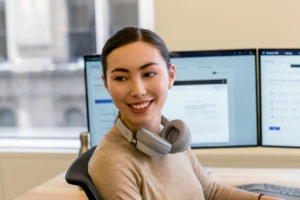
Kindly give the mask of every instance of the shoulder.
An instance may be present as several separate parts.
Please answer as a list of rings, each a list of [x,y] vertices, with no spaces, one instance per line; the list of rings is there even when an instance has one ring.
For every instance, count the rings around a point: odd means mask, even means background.
[[[121,173],[122,170],[124,172],[132,170],[138,166],[139,159],[144,156],[142,153],[137,150],[135,146],[128,142],[121,134],[114,132],[108,132],[99,144],[89,162],[89,172],[93,173],[93,174],[102,172],[103,173],[117,172]]]
[[[131,150],[134,146],[131,144],[124,138],[119,133],[113,132],[108,132],[104,137],[95,150],[93,155],[91,158],[89,165],[92,165],[99,162],[101,163],[105,162],[111,162],[116,161],[125,157],[130,156],[128,155],[133,150]]]
[[[186,156],[188,160],[189,160],[193,165],[195,161],[195,157],[196,158],[194,153],[191,148],[192,147],[188,147],[184,152],[185,158]]]
[[[139,196],[139,187],[141,180],[138,168],[140,167],[139,163],[139,153],[136,148],[120,135],[118,133],[108,132],[101,142],[97,147],[88,165],[88,171],[93,183],[100,194],[109,199],[130,199],[138,199],[136,198],[132,198],[132,195]],[[123,198],[117,198],[116,195],[121,195]],[[132,192],[127,192],[130,190]]]

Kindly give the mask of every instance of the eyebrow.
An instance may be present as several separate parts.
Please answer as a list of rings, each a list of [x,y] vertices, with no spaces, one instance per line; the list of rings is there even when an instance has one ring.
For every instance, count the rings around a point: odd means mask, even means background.
[[[154,62],[150,62],[148,63],[147,63],[139,67],[139,70],[142,70],[152,65],[157,65],[159,64]],[[118,67],[118,68],[113,69],[111,72],[111,73],[116,72],[129,72],[129,70],[125,68]]]

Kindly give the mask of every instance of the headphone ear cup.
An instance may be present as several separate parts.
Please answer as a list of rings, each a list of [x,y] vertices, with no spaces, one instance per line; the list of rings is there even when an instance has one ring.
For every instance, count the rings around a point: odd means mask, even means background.
[[[180,120],[172,120],[166,124],[161,132],[161,137],[168,141],[172,146],[172,147],[169,153],[175,153],[182,152],[187,149],[190,145],[191,141],[191,136],[189,127],[182,121]]]

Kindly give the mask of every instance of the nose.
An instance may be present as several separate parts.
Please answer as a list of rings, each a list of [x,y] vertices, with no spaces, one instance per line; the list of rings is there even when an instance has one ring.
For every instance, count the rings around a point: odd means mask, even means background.
[[[134,80],[133,82],[132,80],[131,89],[131,96],[135,97],[139,97],[137,98],[144,96],[146,93],[146,88],[145,83],[141,80]]]

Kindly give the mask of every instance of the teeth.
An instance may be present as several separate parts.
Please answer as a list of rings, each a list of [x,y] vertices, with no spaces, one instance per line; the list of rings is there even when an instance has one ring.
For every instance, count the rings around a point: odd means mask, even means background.
[[[146,103],[139,104],[131,105],[132,108],[136,109],[136,110],[145,108],[146,107],[151,103],[149,102],[144,102]]]

